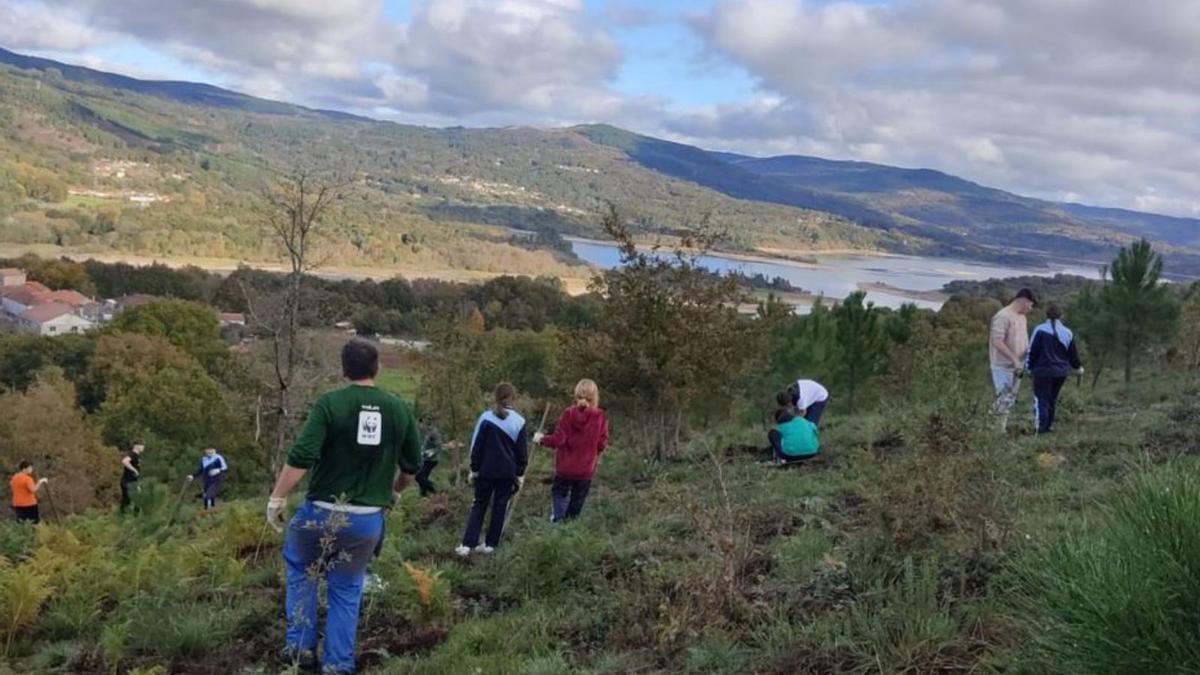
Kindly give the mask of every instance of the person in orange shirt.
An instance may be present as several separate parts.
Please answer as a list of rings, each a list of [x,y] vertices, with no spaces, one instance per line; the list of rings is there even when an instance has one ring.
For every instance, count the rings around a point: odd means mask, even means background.
[[[28,461],[22,461],[19,465],[19,469],[10,482],[13,509],[19,522],[38,523],[40,519],[36,494],[49,480],[45,478],[35,481],[33,477],[33,465]]]

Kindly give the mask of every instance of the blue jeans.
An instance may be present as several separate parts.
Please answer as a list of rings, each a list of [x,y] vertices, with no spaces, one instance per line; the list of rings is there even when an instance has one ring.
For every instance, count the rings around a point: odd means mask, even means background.
[[[993,367],[991,371],[993,383],[996,394],[993,411],[997,419],[1000,430],[1005,431],[1010,412],[1018,397],[1020,382],[1015,371],[1010,369]]]
[[[498,546],[502,535],[506,513],[511,498],[515,491],[517,481],[513,478],[492,479],[486,478],[476,478],[474,500],[469,516],[462,543],[466,547],[473,548],[478,545],[484,519],[490,504],[491,514],[485,541],[486,546],[494,547]]]
[[[324,651],[322,663],[325,668],[348,673],[355,672],[355,639],[365,570],[382,531],[383,513],[353,514],[330,511],[307,501],[297,511],[289,525],[283,552],[286,569],[286,645],[291,650],[316,652],[318,637],[318,588],[321,577],[327,582],[327,608]],[[322,539],[330,540],[329,551],[322,551]]]

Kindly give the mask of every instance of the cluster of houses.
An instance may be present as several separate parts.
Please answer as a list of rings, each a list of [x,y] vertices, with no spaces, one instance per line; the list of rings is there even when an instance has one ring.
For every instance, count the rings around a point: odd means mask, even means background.
[[[84,332],[108,322],[123,309],[158,300],[155,296],[138,294],[98,301],[73,290],[52,290],[38,282],[28,280],[25,272],[19,269],[3,268],[0,272],[0,315],[17,331],[50,336]],[[221,325],[246,325],[243,314],[217,313]]]

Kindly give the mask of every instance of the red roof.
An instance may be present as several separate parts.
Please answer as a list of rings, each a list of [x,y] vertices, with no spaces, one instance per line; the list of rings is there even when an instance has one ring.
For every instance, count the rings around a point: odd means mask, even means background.
[[[42,301],[60,302],[77,308],[94,303],[91,299],[77,291],[76,290],[63,290],[53,291],[43,297]]]
[[[49,302],[34,306],[24,312],[20,317],[24,320],[41,324],[64,315],[72,312],[74,308],[64,303],[56,302]]]
[[[6,298],[27,307],[35,305],[42,301],[45,296],[49,295],[52,292],[42,284],[35,282],[28,282],[21,286],[0,287],[0,297]]]

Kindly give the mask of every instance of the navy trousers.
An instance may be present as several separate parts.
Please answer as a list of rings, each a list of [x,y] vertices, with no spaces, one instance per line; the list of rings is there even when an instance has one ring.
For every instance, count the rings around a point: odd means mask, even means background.
[[[478,545],[484,519],[490,504],[491,514],[484,542],[487,546],[494,547],[498,546],[502,535],[505,517],[510,500],[515,490],[516,484],[515,478],[492,479],[478,477],[475,481],[475,490],[474,501],[468,519],[466,531],[462,541],[462,545],[472,548]]]
[[[552,509],[551,522],[560,522],[578,517],[581,512],[589,492],[592,480],[588,479],[568,479],[555,477],[551,490],[552,498]]]
[[[813,403],[806,409],[804,417],[815,425],[818,425],[828,402],[828,398],[826,400]]]
[[[1045,433],[1050,432],[1055,418],[1057,399],[1067,378],[1063,377],[1033,377],[1034,404],[1034,414],[1037,433]]]

